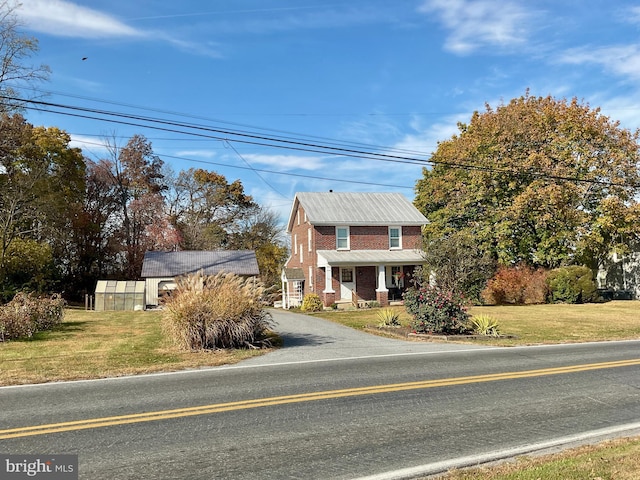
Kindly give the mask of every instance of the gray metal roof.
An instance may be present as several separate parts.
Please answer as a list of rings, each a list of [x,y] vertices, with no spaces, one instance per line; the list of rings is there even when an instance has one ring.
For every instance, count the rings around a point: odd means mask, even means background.
[[[206,275],[214,275],[222,271],[249,276],[258,276],[259,272],[255,251],[245,250],[216,250],[214,251],[188,251],[166,252],[150,251],[145,253],[141,276],[145,278],[153,278],[174,277],[185,274],[201,272]]]
[[[410,264],[421,264],[425,262],[422,252],[415,250],[355,250],[347,251],[325,250],[318,250],[318,265],[323,266],[328,264],[333,266],[346,265]]]
[[[284,279],[289,280],[305,280],[303,269],[299,268],[285,268],[284,271]]]
[[[298,192],[295,198],[288,224],[288,232],[292,229],[298,202],[302,206],[310,223],[314,225],[340,225],[363,226],[398,225],[408,225],[419,226],[424,225],[429,222],[406,197],[399,193],[328,192]]]

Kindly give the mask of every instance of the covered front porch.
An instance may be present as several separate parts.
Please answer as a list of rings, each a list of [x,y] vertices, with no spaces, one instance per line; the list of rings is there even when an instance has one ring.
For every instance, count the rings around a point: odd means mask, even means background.
[[[372,250],[340,251],[326,250],[317,252],[318,258],[318,267],[324,270],[324,287],[320,294],[325,307],[337,304],[351,303],[355,306],[374,301],[386,307],[392,301],[401,300],[403,291],[411,286],[410,281],[415,267],[424,263],[421,251],[412,250],[400,250],[396,251]]]

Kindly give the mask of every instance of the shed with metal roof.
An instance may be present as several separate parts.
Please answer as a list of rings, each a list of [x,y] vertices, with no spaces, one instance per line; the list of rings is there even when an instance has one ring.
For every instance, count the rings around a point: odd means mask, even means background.
[[[141,276],[145,279],[146,287],[146,305],[158,306],[160,297],[169,293],[176,288],[176,278],[185,275],[199,273],[206,275],[215,275],[222,271],[246,277],[260,276],[259,269],[255,252],[250,250],[213,250],[209,251],[180,251],[170,252],[150,251],[145,253]]]

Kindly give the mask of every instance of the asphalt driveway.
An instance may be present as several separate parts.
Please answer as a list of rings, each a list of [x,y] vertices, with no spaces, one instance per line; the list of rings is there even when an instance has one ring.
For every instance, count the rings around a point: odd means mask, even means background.
[[[382,337],[358,331],[321,318],[294,313],[280,309],[270,309],[274,322],[274,330],[283,338],[283,347],[266,355],[243,361],[241,365],[270,365],[280,363],[331,360],[336,359],[391,355],[408,355],[429,352],[462,351],[488,347],[442,342],[407,341]]]

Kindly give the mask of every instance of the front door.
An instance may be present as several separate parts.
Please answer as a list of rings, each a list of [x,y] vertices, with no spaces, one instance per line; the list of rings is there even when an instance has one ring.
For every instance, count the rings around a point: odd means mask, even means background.
[[[355,290],[355,284],[354,267],[341,267],[340,270],[340,284],[341,300],[352,300],[352,290]]]

